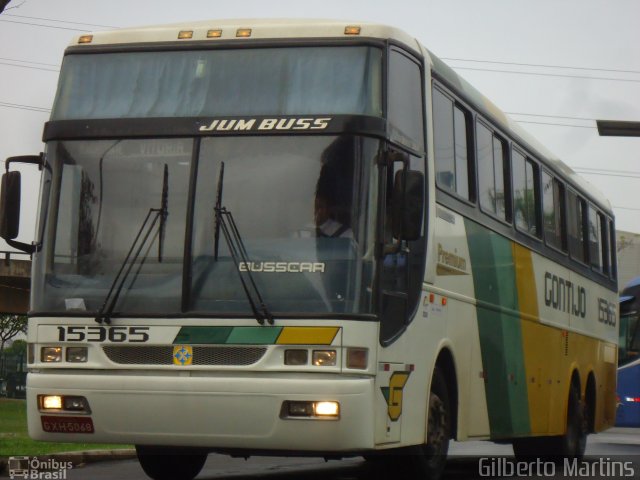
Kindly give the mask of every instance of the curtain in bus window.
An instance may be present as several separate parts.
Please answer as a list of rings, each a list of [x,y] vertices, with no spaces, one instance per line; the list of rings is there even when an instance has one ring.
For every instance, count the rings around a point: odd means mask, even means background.
[[[434,87],[433,92],[434,141],[436,172],[436,179],[438,186],[456,193],[465,199],[470,199],[469,188],[467,134],[467,126],[466,113],[457,106],[446,96]]]
[[[514,218],[516,227],[521,231],[528,233],[532,235],[537,235],[537,202],[535,184],[535,177],[536,171],[533,164],[521,154],[514,150],[512,157],[512,171],[513,185],[514,207]]]
[[[456,184],[454,156],[453,115],[453,108],[452,101],[437,89],[433,90],[434,143],[435,157],[436,179],[437,185],[451,191],[455,191]]]
[[[551,176],[543,171],[542,176],[543,216],[543,224],[545,239],[547,244],[559,249],[563,249],[562,232],[562,217],[563,213],[562,188],[561,184]]]
[[[145,52],[69,55],[64,62],[52,120],[75,119],[259,115],[317,114],[360,114],[382,116],[381,74],[382,52],[371,47],[300,47],[294,48],[237,49],[209,51]]]
[[[589,205],[588,223],[589,255],[591,266],[596,270],[602,272],[604,263],[602,244],[603,237],[602,234],[602,222],[601,215]]]

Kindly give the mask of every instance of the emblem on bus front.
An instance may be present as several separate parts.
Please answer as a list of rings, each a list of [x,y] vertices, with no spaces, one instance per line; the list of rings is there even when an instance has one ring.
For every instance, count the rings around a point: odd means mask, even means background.
[[[187,366],[192,365],[193,355],[193,350],[191,346],[178,345],[174,347],[173,352],[173,364],[180,366]]]

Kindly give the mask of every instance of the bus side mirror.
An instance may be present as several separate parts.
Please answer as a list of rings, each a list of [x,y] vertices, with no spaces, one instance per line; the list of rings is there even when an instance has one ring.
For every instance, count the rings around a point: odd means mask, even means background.
[[[394,237],[408,241],[413,241],[417,240],[421,237],[423,216],[424,216],[424,176],[420,171],[406,170],[401,170],[396,173],[394,181],[393,198],[393,223],[392,228]]]
[[[19,171],[6,172],[2,177],[0,199],[0,237],[6,240],[12,240],[18,237],[20,217],[21,187],[21,176]]]
[[[34,244],[28,244],[14,240],[19,236],[21,201],[21,175],[19,171],[9,171],[10,164],[15,163],[36,164],[41,170],[44,165],[44,157],[42,153],[38,155],[18,156],[8,158],[5,163],[6,167],[6,173],[2,175],[2,179],[0,187],[0,238],[4,239],[8,245],[27,253],[32,254],[36,249]]]

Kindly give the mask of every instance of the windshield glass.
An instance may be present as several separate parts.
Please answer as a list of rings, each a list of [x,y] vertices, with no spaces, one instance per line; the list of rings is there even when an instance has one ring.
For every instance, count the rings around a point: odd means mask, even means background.
[[[63,63],[58,90],[51,120],[163,117],[318,114],[322,113],[382,116],[382,52],[379,48],[363,46],[337,46],[180,51],[104,53],[67,55]]]
[[[47,156],[53,172],[44,250],[34,257],[38,273],[33,280],[33,312],[98,312],[150,209],[161,208],[166,165],[167,219],[161,257],[159,245],[159,224],[154,227],[123,288],[113,313],[117,315],[136,314],[162,315],[191,313],[252,316],[251,309],[241,286],[239,272],[251,271],[266,305],[274,315],[345,313],[372,313],[373,258],[377,173],[373,167],[380,141],[347,135],[339,136],[280,136],[214,137],[195,139],[68,141],[50,143]],[[225,163],[221,205],[231,212],[247,251],[249,263],[233,263],[222,234],[218,242],[218,259],[215,255],[215,204],[221,162]],[[195,195],[192,223],[189,217],[189,195]],[[189,192],[191,175],[195,177],[194,192]],[[199,153],[197,165],[192,165],[195,151]]]
[[[196,197],[190,308],[197,311],[247,312],[248,308],[237,270],[250,270],[269,309],[273,312],[300,312],[369,313],[372,307],[373,250],[374,216],[368,206],[376,203],[369,196],[374,195],[376,180],[370,177],[377,171],[372,168],[378,141],[351,136],[282,137],[208,138],[202,142]],[[235,265],[230,257],[228,246],[220,242],[218,260],[214,258],[215,238],[215,217],[213,211],[221,161],[225,163],[224,179],[221,205],[231,212],[248,253],[249,265]]]
[[[34,280],[34,310],[49,311],[97,311],[151,209],[161,209],[165,166],[167,171],[167,214],[161,262],[159,252],[160,222],[156,222],[124,289],[133,291],[121,299],[118,309],[137,311],[136,299],[145,298],[144,310],[158,311],[164,309],[175,312],[180,309],[185,222],[188,200],[188,190],[193,144],[193,139],[117,140],[55,142],[48,145],[48,159],[53,171],[51,193],[43,253],[36,258],[40,282]]]

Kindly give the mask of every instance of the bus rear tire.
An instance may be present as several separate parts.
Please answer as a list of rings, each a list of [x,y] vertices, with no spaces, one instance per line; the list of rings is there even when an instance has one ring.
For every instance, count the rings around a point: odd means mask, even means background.
[[[144,446],[135,445],[136,451],[139,462],[146,475],[155,480],[193,480],[201,471],[207,458],[207,453],[199,450],[183,448]]]
[[[446,380],[440,368],[436,367],[433,374],[429,399],[427,426],[427,440],[426,444],[419,446],[417,454],[414,458],[415,469],[422,479],[436,480],[441,477],[446,464],[449,442],[451,435],[451,409],[449,393]]]
[[[569,394],[568,404],[566,433],[560,437],[556,437],[556,445],[558,454],[563,458],[576,459],[581,460],[584,455],[586,447],[587,436],[589,428],[588,424],[589,420],[585,405],[580,399],[580,395],[578,387],[572,383]]]
[[[512,444],[515,457],[520,460],[525,461],[535,457],[558,461],[565,459],[582,459],[586,448],[586,441],[589,428],[590,415],[584,403],[580,401],[579,388],[573,383],[569,392],[566,431],[564,435],[551,437],[535,437],[514,439]]]

